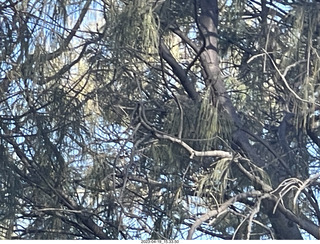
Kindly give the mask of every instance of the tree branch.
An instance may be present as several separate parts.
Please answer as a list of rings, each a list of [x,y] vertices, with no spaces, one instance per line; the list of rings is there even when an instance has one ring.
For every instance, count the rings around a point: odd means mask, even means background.
[[[203,157],[215,157],[226,158],[231,160],[233,158],[233,154],[229,152],[221,150],[219,150],[199,151],[195,150],[186,143],[180,139],[164,133],[160,131],[153,127],[147,119],[145,114],[143,105],[141,104],[139,107],[139,115],[141,122],[142,125],[147,129],[153,133],[157,138],[169,140],[180,145],[184,148],[190,153],[190,156],[191,160],[194,156]]]
[[[301,228],[305,230],[316,238],[319,239],[320,239],[320,227],[312,222],[308,220],[300,218],[292,212],[284,207],[283,205],[279,204],[277,208],[286,218],[299,225],[300,227]],[[269,197],[269,199],[273,201],[275,204],[278,200],[279,199],[275,196],[270,194]]]
[[[249,178],[252,182],[256,183],[261,187],[264,192],[269,192],[273,190],[273,188],[269,185],[264,182],[258,177],[252,174],[244,168],[237,158],[233,161],[236,165],[237,165],[241,172]],[[243,160],[248,161],[248,160],[244,158],[240,158]]]
[[[195,101],[199,101],[199,96],[192,81],[191,80],[187,75],[186,71],[180,66],[169,50],[162,41],[161,43],[160,41],[159,49],[161,57],[169,64],[172,69],[173,73],[176,75],[187,93],[191,99]]]
[[[302,98],[292,89],[288,83],[286,78],[284,74],[282,74],[272,58],[270,57],[269,53],[265,50],[263,48],[264,53],[267,55],[271,62],[273,66],[279,75],[282,80],[289,91],[291,93],[292,93],[295,98],[300,101],[305,103],[312,104],[317,105],[315,106],[320,106],[320,103],[314,102],[309,101]],[[289,70],[290,66],[289,69],[287,66],[287,70],[286,68],[285,73]]]
[[[259,191],[252,191],[254,192],[241,193],[232,198],[229,199],[229,200],[222,204],[216,209],[210,211],[204,214],[196,220],[192,226],[191,227],[188,233],[187,240],[192,240],[192,237],[196,229],[204,222],[213,217],[216,217],[224,211],[230,206],[236,202],[242,199],[250,197],[254,197],[255,198],[263,196],[263,194]]]

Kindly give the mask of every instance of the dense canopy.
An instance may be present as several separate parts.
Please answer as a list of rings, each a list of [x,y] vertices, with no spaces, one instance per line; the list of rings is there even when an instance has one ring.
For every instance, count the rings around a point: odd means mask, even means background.
[[[161,239],[320,239],[320,98],[320,2],[315,0],[86,0],[0,0],[0,239],[109,239],[132,240]]]

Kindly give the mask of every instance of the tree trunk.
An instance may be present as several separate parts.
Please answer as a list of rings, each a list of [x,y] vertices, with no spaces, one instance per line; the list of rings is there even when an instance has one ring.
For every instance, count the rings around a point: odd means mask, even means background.
[[[241,130],[242,124],[241,120],[238,115],[225,88],[223,81],[220,74],[218,47],[218,34],[217,30],[218,24],[218,4],[217,0],[201,0],[200,3],[201,12],[199,20],[200,30],[204,39],[205,50],[201,55],[201,62],[207,76],[207,84],[211,85],[215,95],[216,95],[219,102],[229,115],[234,124],[238,129],[233,135],[234,143],[240,147],[241,151],[245,152],[252,162],[259,166],[263,166],[264,162],[257,154],[250,145],[247,134]],[[299,230],[296,224],[286,218],[283,214],[278,211],[272,214],[274,204],[266,201],[264,203],[264,207],[276,234],[276,239],[303,239]]]

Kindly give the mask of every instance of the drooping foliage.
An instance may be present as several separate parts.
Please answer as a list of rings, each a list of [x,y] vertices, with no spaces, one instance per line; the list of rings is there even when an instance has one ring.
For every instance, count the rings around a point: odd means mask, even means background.
[[[319,238],[319,174],[320,136],[319,61],[320,5],[319,1],[275,1],[157,0],[119,0],[55,1],[12,0],[0,2],[0,238],[5,239],[306,239]]]

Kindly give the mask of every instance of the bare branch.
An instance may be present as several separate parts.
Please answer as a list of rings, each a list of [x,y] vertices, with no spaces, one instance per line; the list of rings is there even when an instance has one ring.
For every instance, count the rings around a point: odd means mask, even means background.
[[[241,172],[245,174],[251,181],[256,183],[261,186],[261,187],[264,192],[268,192],[272,191],[272,187],[267,184],[264,182],[258,177],[252,174],[243,167],[241,163],[240,163],[238,159],[235,159],[233,162],[237,165]],[[247,159],[241,158],[241,160],[249,161]]]
[[[294,206],[294,210],[296,207],[296,205],[297,199],[302,191],[310,185],[320,177],[320,173],[318,173],[310,177],[305,181],[304,181],[298,189],[297,193],[296,193],[294,198],[293,200]]]
[[[320,239],[320,227],[309,220],[308,220],[304,218],[300,218],[291,211],[287,209],[281,204],[279,204],[277,208],[286,218],[301,226],[299,227],[305,230],[316,238],[319,239]],[[269,199],[276,203],[278,200],[279,199],[275,196],[271,194],[269,195]]]
[[[259,191],[252,191],[254,192],[241,193],[230,199],[222,204],[216,209],[210,211],[204,214],[195,221],[195,222],[190,229],[188,233],[187,240],[191,240],[194,233],[197,228],[204,222],[213,217],[216,217],[224,211],[230,206],[236,202],[242,199],[249,197],[255,197],[253,198],[261,197],[263,194]]]
[[[179,144],[189,152],[191,160],[194,156],[201,157],[212,157],[229,158],[230,160],[233,158],[233,154],[229,152],[221,150],[220,150],[198,151],[193,149],[193,148],[186,143],[180,139],[164,133],[154,128],[147,119],[145,115],[143,106],[142,103],[139,107],[139,114],[141,121],[142,124],[145,128],[154,133],[154,134],[157,138],[169,140],[175,143]]]

